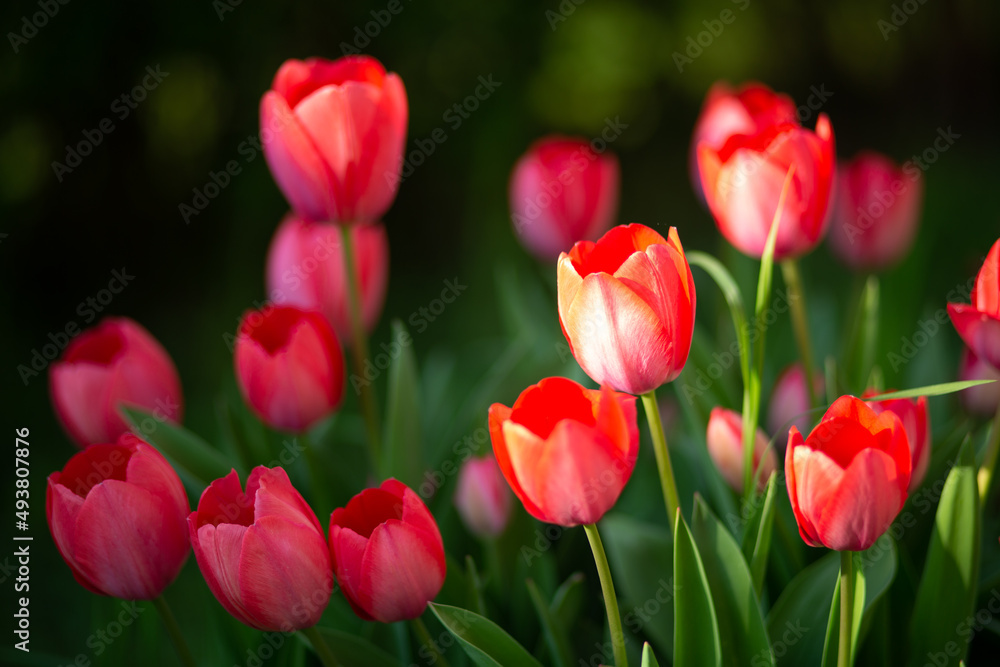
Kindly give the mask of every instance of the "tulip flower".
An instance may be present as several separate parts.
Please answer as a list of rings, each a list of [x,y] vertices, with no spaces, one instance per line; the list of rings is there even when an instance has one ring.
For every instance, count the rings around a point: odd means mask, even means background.
[[[160,419],[176,422],[181,420],[183,399],[177,371],[169,355],[147,330],[129,318],[108,317],[96,326],[81,333],[68,344],[62,357],[50,367],[50,395],[57,417],[72,440],[81,448],[91,444],[113,442],[130,427],[119,409],[122,404],[152,412]]]
[[[905,428],[897,415],[888,409],[879,414],[863,401],[853,396],[842,396],[833,403],[820,422],[805,439],[795,426],[791,427],[785,459],[786,483],[791,504],[803,541],[812,546],[823,546],[840,551],[862,551],[869,548],[887,529],[900,511],[906,499],[911,475],[911,455]]]
[[[918,170],[912,175],[905,173],[888,158],[878,153],[866,152],[860,154],[839,169],[833,228],[828,236],[832,252],[847,265],[857,270],[878,271],[890,267],[906,256],[916,235],[922,200],[922,179]]]
[[[742,435],[743,431],[742,415],[732,410],[716,407],[711,411],[707,429],[706,439],[708,451],[715,465],[726,481],[737,493],[743,493],[744,483],[744,455]],[[763,431],[757,428],[754,441],[753,464],[759,488],[763,488],[771,474],[777,470],[777,459],[774,449],[769,446],[769,440]]]
[[[512,507],[511,494],[493,454],[484,457],[470,459],[464,463],[460,469],[454,499],[454,503],[464,523],[473,534],[485,538],[494,538],[500,535],[506,527]]]
[[[244,493],[236,470],[214,481],[203,492],[197,508],[187,519],[189,533],[198,565],[209,588],[225,609],[239,621],[257,630],[289,632],[309,628],[317,623],[328,603],[333,584],[330,559],[323,531],[313,511],[294,487],[283,468],[258,466],[250,473]]]
[[[867,405],[880,415],[883,411],[891,411],[899,417],[905,429],[911,454],[911,474],[908,492],[912,492],[919,487],[925,477],[930,460],[932,439],[930,419],[926,396],[916,399],[893,399],[882,401],[868,401]],[[863,393],[863,398],[875,397],[880,393],[889,393],[896,390],[880,392],[870,389]]]
[[[359,618],[387,623],[418,618],[437,595],[445,580],[446,564],[443,543],[436,521],[418,495],[399,480],[389,479],[379,487],[364,490],[349,501],[346,507],[335,510],[331,515],[330,536],[330,551],[337,580],[346,598]]]
[[[971,295],[971,305],[948,303],[948,312],[957,331],[969,349],[985,362],[1000,370],[1000,239],[992,247],[978,274]]]
[[[581,240],[595,240],[611,226],[617,208],[620,176],[618,159],[609,150],[598,155],[584,139],[550,136],[535,142],[515,165],[510,182],[510,204],[514,228],[525,247],[543,261],[555,260],[562,251]]]
[[[270,90],[263,96],[260,107],[261,140],[265,157],[276,181],[297,214],[309,220],[346,223],[379,220],[394,200],[400,179],[408,116],[407,98],[401,79],[394,73],[387,73],[379,61],[367,56],[348,56],[334,61],[319,58],[286,61],[277,72]]]
[[[792,423],[802,432],[808,432],[816,420],[810,409],[809,397],[804,372],[800,362],[795,362],[784,369],[779,375],[775,383],[769,403],[767,427],[771,433],[780,433]],[[815,395],[822,395],[824,390],[822,377],[813,378]]]
[[[598,383],[633,394],[645,394],[678,377],[687,359],[693,334],[696,298],[694,281],[675,228],[671,227],[666,240],[652,229],[639,224],[614,227],[597,242],[580,241],[567,253],[561,253],[558,264],[558,307],[561,326],[574,356],[585,372]]]
[[[541,521],[567,526],[596,523],[615,503],[632,473],[637,457],[639,440],[634,397],[604,387],[600,390],[589,390],[568,379],[555,377],[545,379],[523,391],[511,408],[495,402],[489,409],[489,429],[496,459],[508,484],[530,514]]]
[[[125,432],[112,444],[94,444],[73,456],[62,470],[47,477],[46,514],[51,533],[60,553],[78,582],[93,593],[132,600],[148,600],[158,597],[178,575],[190,551],[185,519],[190,509],[183,486],[175,471],[157,450],[134,435]]]
[[[333,223],[310,223],[290,213],[281,224],[271,244],[267,260],[267,283],[269,296],[276,302],[322,313],[345,346],[351,344],[353,336],[349,312],[348,285],[344,252],[339,229]],[[369,333],[379,320],[385,300],[389,268],[388,241],[384,225],[379,223],[353,225],[348,231],[352,236],[363,326]]]
[[[986,417],[994,416],[1000,405],[1000,381],[994,383],[976,386],[959,392],[959,396],[967,411],[979,416]],[[959,381],[982,380],[1000,380],[1000,371],[977,357],[973,352],[966,348],[963,352],[960,364]]]
[[[237,383],[246,402],[260,419],[273,428],[298,432],[306,431],[315,423],[335,411],[343,397],[345,377],[342,349],[333,330],[320,313],[287,306],[267,306],[261,311],[247,311],[242,318],[236,340],[234,360]]]

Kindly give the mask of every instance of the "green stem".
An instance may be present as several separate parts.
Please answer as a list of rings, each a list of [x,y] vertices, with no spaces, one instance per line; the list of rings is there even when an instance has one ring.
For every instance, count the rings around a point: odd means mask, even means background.
[[[985,505],[997,464],[1000,457],[1000,406],[998,406],[990,432],[989,438],[982,465],[978,472],[977,478],[980,496],[980,504]]]
[[[419,616],[411,620],[411,626],[417,635],[419,640],[423,646],[428,648],[434,658],[430,663],[444,667],[449,667],[449,664],[439,650],[436,642],[432,639],[426,626]]]
[[[152,600],[152,601],[160,615],[183,664],[189,667],[195,667],[196,663],[173,614],[165,599],[162,595]]]
[[[315,626],[300,630],[300,631],[309,641],[324,667],[338,667],[339,663],[337,661],[328,645]]]
[[[601,584],[606,606],[616,667],[627,667],[628,662],[618,604],[607,558],[596,524],[585,524],[584,528],[593,552]]]
[[[302,442],[309,474],[311,489],[311,496],[319,517],[324,516],[332,510],[326,490],[328,481],[324,474],[326,468],[320,459],[318,451],[313,441],[307,433],[303,432],[300,436]]]
[[[853,551],[841,551],[840,595],[841,605],[838,657],[838,667],[850,667],[852,663],[852,635],[853,629],[854,591]]]
[[[679,499],[662,422],[654,389],[651,391],[641,396],[649,427],[668,518],[668,522],[672,532],[679,503]]]
[[[810,407],[818,407],[814,383],[814,373],[812,363],[812,354],[804,294],[801,277],[796,261],[792,259],[786,259],[781,262],[782,273],[788,290],[788,299],[792,315],[792,321],[795,335],[800,353],[809,399]]]
[[[349,225],[339,224],[344,251],[347,279],[348,307],[353,340],[352,349],[356,374],[364,375],[364,365],[369,355],[367,336],[362,319],[360,286],[357,274],[355,251]],[[373,467],[373,474],[377,477],[381,477],[381,436],[378,415],[377,400],[370,382],[364,382],[360,388],[360,401],[369,441],[369,449]]]

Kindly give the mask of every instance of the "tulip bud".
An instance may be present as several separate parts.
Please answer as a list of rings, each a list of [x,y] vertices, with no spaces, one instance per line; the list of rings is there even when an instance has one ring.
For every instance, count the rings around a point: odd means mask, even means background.
[[[729,485],[738,493],[743,493],[744,484],[743,433],[742,417],[739,413],[716,406],[711,412],[708,424],[706,438],[708,451],[717,468]],[[757,428],[754,441],[753,465],[759,489],[763,488],[770,476],[777,468],[777,459],[774,449],[769,446],[769,440],[763,431]]]
[[[158,597],[177,576],[189,553],[189,542],[185,522],[189,507],[182,483],[165,458],[154,448],[133,435],[121,434],[116,444],[94,444],[73,456],[62,470],[49,475],[46,496],[46,516],[55,543],[78,583],[94,593],[132,600],[148,600]]]
[[[344,252],[339,226],[329,223],[309,223],[290,213],[278,229],[269,249],[267,261],[267,279],[268,293],[275,302],[321,312],[333,328],[343,345],[350,345],[353,337],[349,311],[348,285]],[[380,223],[361,223],[350,227],[355,257],[354,263],[359,287],[362,321],[366,331],[370,332],[379,320],[385,300],[389,268],[389,250],[385,226]]]
[[[297,432],[306,431],[316,422],[334,412],[341,402],[344,390],[344,363],[340,345],[331,327],[319,313],[288,306],[267,306],[261,311],[247,311],[243,316],[236,341],[234,358],[237,383],[246,402],[262,421],[274,428]]]
[[[515,165],[510,181],[510,204],[514,228],[524,246],[542,261],[555,260],[562,251],[581,240],[595,240],[610,227],[616,212],[620,179],[618,160],[610,151],[596,154],[588,142],[582,139],[551,136],[535,142]]]
[[[892,399],[884,401],[868,401],[867,405],[880,415],[883,411],[891,411],[898,416],[905,429],[911,454],[911,475],[908,492],[912,492],[919,487],[925,477],[930,460],[932,435],[930,420],[926,396],[916,399]],[[863,399],[894,391],[878,392],[870,388],[863,395]]]
[[[794,424],[801,432],[808,432],[816,420],[815,415],[810,412],[810,402],[803,369],[800,362],[795,362],[784,369],[776,380],[769,403],[767,427],[771,433],[780,433]],[[823,395],[823,378],[816,376],[813,383],[816,395]]]
[[[589,390],[568,379],[555,377],[545,379],[523,391],[511,408],[495,402],[489,409],[489,428],[494,451],[499,466],[510,487],[529,513],[541,521],[567,526],[596,523],[615,503],[634,470],[639,445],[635,397],[604,387],[600,390]]]
[[[297,214],[309,220],[344,223],[379,220],[394,200],[400,180],[408,116],[407,98],[401,79],[394,73],[388,73],[376,59],[366,56],[348,56],[334,61],[319,58],[286,61],[276,74],[271,89],[262,98],[260,109],[261,140],[265,157],[276,181]]]
[[[834,402],[815,429],[804,439],[795,426],[790,429],[785,459],[786,484],[793,511],[803,540],[811,546],[823,546],[840,551],[862,551],[868,549],[889,527],[905,503],[911,472],[911,457],[905,429],[896,414],[887,410],[879,414],[859,399],[852,396],[843,396]]]
[[[967,346],[976,356],[1000,371],[1000,239],[992,247],[977,276],[975,285],[971,293],[971,305],[952,303],[948,303],[948,311],[953,324]]]
[[[585,372],[597,383],[636,395],[649,392],[679,376],[687,359],[693,334],[696,299],[694,281],[675,228],[671,227],[666,240],[654,230],[639,224],[611,228],[598,242],[582,241],[560,256],[558,264],[558,307],[561,326],[574,356]]]
[[[190,513],[187,523],[197,562],[208,587],[225,609],[239,621],[257,630],[288,632],[311,627],[317,623],[328,603],[333,584],[330,559],[323,531],[313,511],[294,487],[283,469],[258,466],[250,473],[244,494],[236,470],[215,481],[203,492],[196,511]]]
[[[470,532],[482,538],[494,538],[503,533],[509,519],[511,508],[511,493],[493,455],[489,455],[483,458],[473,458],[465,462],[460,470],[454,500],[459,513]]]
[[[168,354],[149,332],[131,319],[108,317],[96,326],[81,333],[68,344],[62,357],[50,367],[50,395],[57,417],[72,440],[81,448],[94,443],[113,442],[130,427],[118,408],[124,404],[152,412],[160,419],[177,422],[181,419],[183,398],[176,368]]]
[[[445,580],[446,564],[443,543],[436,521],[419,496],[401,482],[390,478],[377,488],[366,489],[354,497],[345,507],[332,512],[330,530],[330,548],[336,577],[348,602],[360,618],[386,623],[417,618],[437,595]]]
[[[986,417],[993,416],[997,411],[1000,404],[1000,381],[989,384],[977,386],[961,391],[959,396],[967,411],[979,416]],[[979,358],[966,347],[963,352],[959,373],[959,381],[984,380],[1000,380],[1000,372],[992,366]]]

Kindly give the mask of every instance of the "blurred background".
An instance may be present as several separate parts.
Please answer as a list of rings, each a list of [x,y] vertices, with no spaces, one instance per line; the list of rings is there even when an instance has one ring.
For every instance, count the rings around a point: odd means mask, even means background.
[[[264,301],[264,253],[287,207],[257,148],[259,100],[284,59],[361,52],[375,56],[403,78],[411,105],[407,154],[439,127],[448,136],[405,179],[386,217],[392,260],[387,304],[370,345],[390,342],[394,318],[414,330],[412,315],[438,297],[447,279],[469,286],[462,296],[413,338],[422,377],[426,464],[432,467],[454,444],[484,425],[489,402],[511,402],[528,383],[558,371],[582,379],[561,339],[554,303],[555,270],[532,260],[514,238],[506,199],[512,164],[534,139],[551,131],[596,138],[610,121],[625,127],[611,146],[623,165],[619,222],[642,222],[663,232],[675,225],[686,248],[711,251],[733,268],[751,304],[757,265],[727,246],[691,190],[686,155],[700,104],[713,81],[760,80],[802,104],[821,91],[820,111],[831,116],[841,159],[867,148],[884,152],[900,163],[925,152],[947,128],[959,136],[925,171],[925,206],[915,247],[905,262],[883,276],[879,360],[888,385],[901,388],[954,380],[962,343],[948,324],[902,366],[886,362],[977,270],[1000,228],[994,197],[1000,139],[997,127],[1000,4],[983,1],[940,2],[836,0],[813,4],[787,0],[487,2],[476,0],[402,0],[399,14],[386,14],[386,2],[249,3],[240,0],[123,4],[15,0],[0,10],[5,42],[0,59],[0,290],[3,411],[8,428],[30,427],[32,452],[32,656],[0,647],[0,658],[25,664],[68,664],[81,653],[98,665],[126,659],[131,646],[165,641],[153,613],[139,615],[139,632],[99,653],[88,641],[121,604],[91,595],[74,583],[42,524],[43,478],[77,451],[58,427],[48,399],[46,374],[18,370],[70,323],[85,327],[107,314],[132,316],[164,344],[178,365],[186,401],[185,426],[213,442],[220,438],[219,405],[237,402],[227,335],[234,332],[241,312]],[[817,358],[840,354],[858,281],[821,247],[802,262]],[[172,596],[186,627],[245,637],[209,595],[191,559]],[[733,335],[715,286],[698,269],[698,346],[685,377],[710,364],[714,341],[727,346]],[[790,324],[783,318],[769,332],[765,398],[777,372],[796,357]],[[180,210],[234,159],[241,169],[198,214],[185,220]],[[479,547],[460,529],[444,493],[434,509],[459,559]],[[448,112],[476,90],[482,76],[500,85],[465,118]],[[738,408],[739,368],[734,364],[709,399]],[[702,404],[672,425],[674,441],[698,443],[694,426],[710,405]],[[956,425],[957,400],[949,396],[932,402],[936,434]],[[353,393],[337,427],[348,447],[361,445]],[[83,305],[107,288],[115,270],[135,277],[106,304]],[[639,499],[656,481],[640,476],[628,491],[639,514],[661,519]],[[248,660],[235,638],[212,665]],[[337,499],[347,499],[365,480],[344,480]],[[512,632],[531,648],[531,623]],[[88,155],[68,155],[81,142],[94,144]],[[165,644],[153,663],[173,664]],[[13,604],[4,570],[4,609]],[[815,112],[805,107],[804,125],[815,124]],[[724,9],[736,18],[717,30]],[[582,533],[564,538],[582,549]]]

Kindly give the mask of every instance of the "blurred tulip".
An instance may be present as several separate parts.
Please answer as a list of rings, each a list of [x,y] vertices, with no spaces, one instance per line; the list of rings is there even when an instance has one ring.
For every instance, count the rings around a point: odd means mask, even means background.
[[[509,485],[531,515],[542,521],[567,526],[596,523],[615,503],[632,473],[638,453],[639,440],[634,397],[604,387],[600,390],[589,390],[568,379],[553,376],[523,390],[511,409],[496,402],[489,409],[489,429],[496,459]]]
[[[905,429],[911,454],[911,474],[908,492],[912,492],[920,486],[926,474],[930,460],[932,445],[932,433],[926,396],[916,399],[892,399],[884,401],[868,401],[867,405],[880,415],[883,411],[891,411],[898,416]],[[863,394],[863,399],[895,391],[891,389],[881,393],[870,389]]]
[[[165,458],[154,448],[133,435],[126,433],[119,437],[116,444],[94,444],[73,456],[61,471],[48,476],[46,499],[46,516],[55,543],[78,583],[94,593],[132,600],[148,600],[158,597],[178,575],[190,551],[185,519],[190,509],[182,483]]]
[[[558,307],[561,326],[574,356],[585,372],[599,384],[637,395],[649,392],[679,376],[687,359],[693,334],[696,298],[694,281],[675,228],[671,227],[666,240],[652,229],[639,224],[611,228],[598,242],[582,241],[574,245],[570,252],[561,254],[558,263]]]
[[[268,468],[259,465],[250,472],[244,494],[236,470],[215,481],[202,493],[197,510],[188,515],[188,527],[197,562],[207,585],[224,608],[239,621],[257,630],[289,632],[310,627],[317,623],[328,603],[333,584],[330,557],[322,529],[313,511],[294,487],[282,467]]]
[[[335,510],[331,515],[330,546],[336,578],[346,598],[359,618],[387,623],[417,618],[438,594],[445,580],[446,564],[443,543],[436,521],[418,495],[401,482],[390,478],[379,487],[366,489],[354,497],[345,507]]]
[[[808,432],[816,420],[815,414],[809,413],[810,408],[809,397],[803,369],[800,362],[795,362],[784,369],[776,380],[769,403],[767,426],[769,431],[777,434],[794,425],[802,432]],[[822,377],[816,376],[814,380],[814,390],[817,396],[822,396],[824,390]]]
[[[1000,239],[992,247],[977,276],[975,285],[971,293],[971,305],[948,303],[948,312],[957,331],[967,346],[982,360],[990,364],[996,369],[1000,370]]]
[[[510,490],[505,481],[494,456],[490,454],[485,457],[470,459],[463,464],[459,474],[454,498],[454,502],[464,523],[473,534],[483,538],[495,538],[503,532],[508,522],[512,506]]]
[[[594,240],[610,228],[617,209],[620,177],[618,160],[609,150],[597,155],[586,140],[551,136],[535,142],[515,165],[510,182],[510,203],[514,228],[525,247],[543,261],[555,260],[561,252],[581,240]]]
[[[708,451],[716,467],[730,486],[738,493],[743,493],[744,483],[744,470],[742,428],[742,415],[732,410],[716,407],[710,413],[706,438]],[[772,473],[777,470],[777,459],[774,449],[769,446],[769,440],[765,433],[758,428],[755,435],[754,443],[753,464],[759,489],[763,488]]]
[[[260,311],[247,311],[242,318],[236,340],[234,360],[237,383],[246,402],[262,421],[274,428],[297,432],[308,430],[314,423],[335,411],[343,398],[345,377],[344,362],[340,345],[331,327],[319,313],[290,306],[269,306]]]
[[[268,293],[275,302],[321,312],[345,346],[352,343],[346,267],[339,228],[333,223],[309,223],[290,213],[278,229],[269,249],[267,261],[267,279]],[[370,332],[378,322],[385,300],[389,269],[389,251],[386,230],[382,223],[361,223],[349,228],[355,253],[355,264],[360,292],[362,319],[366,331]]]
[[[319,58],[286,61],[277,72],[270,90],[263,96],[260,107],[261,143],[272,174],[294,210],[308,220],[344,223],[379,220],[394,200],[400,179],[408,116],[407,98],[401,79],[394,73],[387,74],[380,62],[368,56],[348,56],[334,61]]]
[[[888,410],[878,414],[861,400],[852,396],[843,396],[834,402],[815,429],[804,439],[796,427],[790,428],[785,460],[786,484],[793,511],[803,540],[811,546],[823,546],[840,551],[862,551],[869,548],[889,527],[905,503],[911,470],[911,458],[905,428],[895,413]]]
[[[990,384],[977,386],[961,391],[958,395],[966,409],[971,413],[984,417],[991,417],[996,413],[1000,404],[1000,381]],[[959,381],[982,380],[1000,380],[1000,371],[977,357],[973,352],[966,348],[963,352],[960,364]]]
[[[888,158],[878,153],[864,152],[839,168],[834,211],[834,224],[828,238],[833,253],[846,264],[855,270],[876,271],[888,268],[904,258],[911,248],[918,227],[922,198],[922,179],[919,171],[905,173]]]
[[[128,318],[108,317],[92,328],[82,332],[67,345],[62,357],[50,367],[50,395],[57,416],[71,439],[81,448],[90,444],[112,442],[130,429],[119,408],[123,404],[152,412],[159,419],[180,422],[183,400],[179,377],[170,356],[145,328]]]

